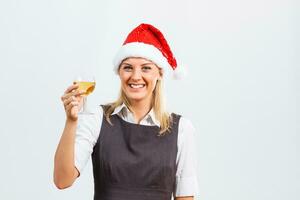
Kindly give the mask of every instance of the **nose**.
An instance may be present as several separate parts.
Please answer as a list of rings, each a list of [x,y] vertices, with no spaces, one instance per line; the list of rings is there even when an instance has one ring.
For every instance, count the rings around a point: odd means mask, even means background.
[[[134,70],[133,71],[133,72],[131,76],[131,79],[136,80],[140,80],[141,78],[141,74],[140,70],[136,69]]]

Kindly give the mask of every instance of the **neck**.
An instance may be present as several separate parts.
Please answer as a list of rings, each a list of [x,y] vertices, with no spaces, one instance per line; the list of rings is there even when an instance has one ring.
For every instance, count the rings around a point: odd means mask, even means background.
[[[135,101],[131,101],[130,104],[131,104],[130,109],[134,116],[136,122],[139,123],[146,115],[151,109],[151,98],[150,100],[146,99],[146,100]]]

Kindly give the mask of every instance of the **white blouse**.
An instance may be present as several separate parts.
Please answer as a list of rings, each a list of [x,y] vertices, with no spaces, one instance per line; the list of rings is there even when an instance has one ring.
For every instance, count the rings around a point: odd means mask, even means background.
[[[188,119],[181,117],[179,122],[177,146],[178,150],[176,160],[176,181],[173,193],[173,197],[186,196],[196,196],[198,193],[198,183],[196,173],[196,166],[197,164],[195,154],[195,130],[192,124]],[[79,172],[81,173],[91,156],[93,148],[97,141],[99,136],[103,117],[103,110],[101,106],[97,106],[91,115],[78,115],[78,122],[75,140],[75,165]],[[115,109],[112,115],[117,114],[126,121],[132,123],[136,123],[132,114],[124,103]],[[160,126],[159,121],[156,120],[153,110],[151,110],[140,122],[141,125]]]

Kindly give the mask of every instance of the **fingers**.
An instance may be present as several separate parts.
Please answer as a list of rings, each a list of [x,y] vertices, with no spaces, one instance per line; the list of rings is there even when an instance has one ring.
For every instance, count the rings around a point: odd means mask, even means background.
[[[83,97],[81,96],[71,96],[69,97],[64,99],[63,102],[65,108],[68,108],[69,104],[71,106],[76,106],[80,105],[81,100],[82,102]]]
[[[69,99],[69,97],[73,96],[77,96],[76,97],[80,95],[85,94],[85,91],[81,91],[77,90],[79,87],[79,85],[77,84],[73,84],[75,85],[70,86],[65,92],[63,96],[62,95],[61,99],[63,102],[67,99]]]
[[[79,105],[79,102],[77,101],[71,101],[70,103],[65,106],[67,112],[68,112],[74,107]]]
[[[79,85],[74,83],[74,84],[68,87],[61,98],[62,101],[64,106],[67,117],[72,119],[76,119],[77,117],[78,111],[80,106],[81,108],[82,104],[83,96],[85,93],[85,91],[80,91],[79,89]]]
[[[66,106],[66,111],[67,117],[73,119],[77,119],[78,115],[78,109],[79,111],[78,102],[71,102],[70,104]]]
[[[80,104],[76,97],[72,96],[70,97],[64,101],[64,105],[66,113],[67,116],[74,119],[77,118],[78,111],[79,107],[79,103]]]
[[[65,94],[69,93],[73,90],[74,90],[78,89],[79,85],[75,83],[75,84],[72,85],[68,87],[64,93]]]
[[[70,103],[74,102],[78,102],[77,98],[73,96],[72,96],[68,98],[63,101],[65,107],[69,105]]]

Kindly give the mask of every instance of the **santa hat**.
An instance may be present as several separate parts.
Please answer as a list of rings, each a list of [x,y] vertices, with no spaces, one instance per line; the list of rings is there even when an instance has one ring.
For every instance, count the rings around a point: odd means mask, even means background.
[[[186,75],[186,71],[181,67],[177,66],[177,62],[166,40],[160,30],[149,24],[145,24],[143,23],[138,26],[130,32],[122,46],[115,56],[113,60],[114,69],[116,73],[118,73],[118,69],[120,65],[123,60],[129,57],[141,57],[150,60],[155,63],[158,67],[162,68],[164,74],[170,72],[174,79],[182,79]]]

